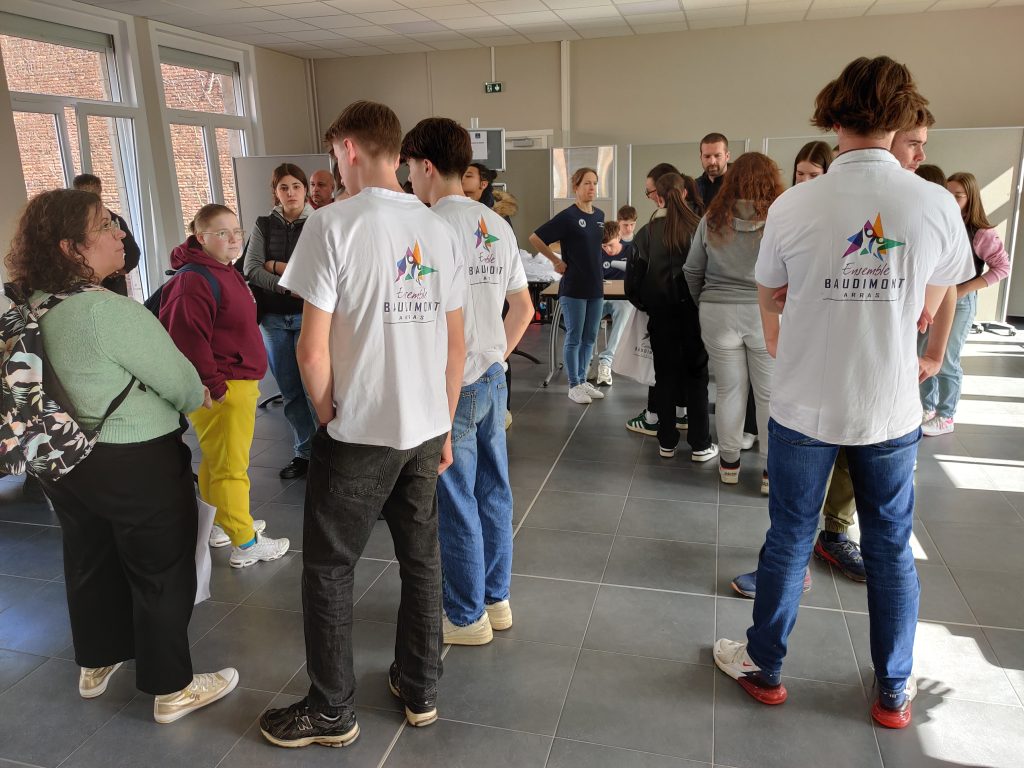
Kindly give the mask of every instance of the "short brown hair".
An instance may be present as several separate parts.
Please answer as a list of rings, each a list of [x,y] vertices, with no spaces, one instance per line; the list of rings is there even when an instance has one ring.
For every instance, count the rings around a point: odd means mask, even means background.
[[[188,231],[192,234],[199,234],[204,227],[208,226],[209,222],[215,217],[222,214],[236,215],[234,211],[228,207],[220,204],[212,203],[203,206],[196,214],[188,227]]]
[[[619,221],[636,221],[638,217],[636,208],[630,205],[624,205],[619,208],[616,219]]]
[[[102,189],[102,181],[98,176],[88,173],[83,173],[74,177],[72,184],[72,189],[90,191],[94,188]]]
[[[661,176],[671,172],[681,176],[681,173],[678,168],[671,164],[666,162],[656,164],[646,175],[646,178],[650,178],[655,184]]]
[[[588,167],[581,167],[574,172],[571,178],[572,186],[574,191],[583,181],[587,173],[591,173],[594,174],[596,179],[600,179],[595,169]]]
[[[328,144],[348,138],[356,142],[371,159],[382,157],[399,157],[402,141],[401,124],[396,114],[386,105],[366,100],[359,100],[348,105],[325,132],[324,141]]]
[[[828,83],[816,97],[815,108],[811,124],[823,130],[830,130],[838,125],[859,135],[870,136],[917,127],[924,116],[928,102],[919,92],[908,68],[885,55],[871,59],[861,57],[849,63],[837,79]]]
[[[467,130],[455,121],[447,118],[435,117],[422,120],[402,139],[401,154],[403,159],[429,160],[444,178],[460,177],[464,174],[472,160],[472,144]]]
[[[700,142],[700,146],[708,144],[723,143],[728,151],[729,142],[727,138],[724,134],[716,132],[712,132],[703,137]]]
[[[607,220],[603,223],[602,244],[608,243],[615,239],[620,238],[619,229],[617,220]]]
[[[946,188],[947,179],[943,171],[939,166],[932,164],[922,164],[915,171],[916,175],[926,180]]]
[[[53,293],[64,291],[78,283],[95,281],[95,273],[74,246],[87,244],[89,228],[104,210],[99,195],[82,190],[57,189],[41,193],[30,200],[25,208],[19,221],[5,263],[11,281],[26,297],[35,290]],[[61,241],[72,241],[71,256],[66,255],[61,247]]]

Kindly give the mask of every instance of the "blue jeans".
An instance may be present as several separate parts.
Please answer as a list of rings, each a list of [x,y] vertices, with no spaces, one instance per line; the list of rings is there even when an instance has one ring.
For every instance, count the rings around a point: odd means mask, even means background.
[[[563,353],[563,358],[570,388],[582,384],[586,378],[586,374],[597,338],[604,302],[603,298],[593,299],[580,299],[568,297],[560,297],[560,301],[566,330]]]
[[[262,320],[261,330],[268,355],[269,366],[283,396],[285,416],[293,430],[294,452],[297,458],[310,459],[311,442],[317,428],[317,421],[314,410],[304,389],[296,357],[296,348],[301,328],[302,314],[283,315],[279,314],[266,314]]]
[[[967,339],[976,314],[977,302],[977,292],[970,292],[958,300],[942,365],[938,373],[920,384],[920,393],[923,410],[928,411],[934,410],[939,417],[954,418],[959,401],[963,378],[963,370],[960,362],[962,351]],[[919,352],[923,353],[927,346],[928,332],[919,336]]]
[[[922,431],[917,429],[901,437],[874,445],[844,446],[854,487],[861,532],[861,546],[867,577],[867,592],[870,621],[870,644],[875,673],[883,692],[902,692],[912,669],[914,639],[918,614],[920,588],[910,543],[914,504],[913,468]],[[763,669],[771,673],[781,672],[789,635],[796,622],[805,571],[811,556],[826,488],[839,446],[818,441],[771,420],[769,424],[768,472],[771,479],[769,502],[770,526],[759,559],[752,626],[747,633],[749,656]]]
[[[627,301],[619,300],[603,301],[602,316],[611,315],[612,329],[605,348],[599,355],[599,362],[610,366],[614,360],[614,356],[623,334],[628,320],[632,316],[633,306]]]
[[[437,489],[439,508],[439,531],[443,576],[443,602],[445,613],[455,626],[465,626],[477,621],[484,614],[485,604],[508,600],[511,580],[513,499],[510,486],[505,432],[506,384],[503,366],[496,363],[477,381],[462,388],[452,430],[453,464],[439,479]]]

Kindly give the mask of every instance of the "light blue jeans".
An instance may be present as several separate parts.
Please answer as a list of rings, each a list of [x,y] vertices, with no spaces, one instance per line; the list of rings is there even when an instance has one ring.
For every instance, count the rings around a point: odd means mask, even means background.
[[[938,373],[920,384],[920,394],[923,411],[935,411],[938,416],[945,418],[953,418],[959,402],[963,378],[963,370],[961,364],[961,355],[976,314],[977,302],[977,292],[970,292],[958,300],[942,365]],[[923,354],[928,342],[928,332],[919,335],[919,353]]]
[[[871,654],[880,689],[887,695],[898,696],[910,675],[919,604],[920,587],[910,543],[914,504],[913,470],[922,431],[918,428],[901,437],[873,445],[844,446],[854,488],[861,533],[860,543],[866,570]],[[770,526],[759,558],[752,626],[747,633],[749,655],[756,664],[769,673],[781,672],[789,636],[796,622],[806,568],[812,554],[826,488],[839,448],[782,426],[773,419],[769,421],[768,473],[771,479],[769,502]]]
[[[304,389],[296,357],[296,347],[301,329],[302,314],[268,314],[263,317],[260,327],[268,355],[269,366],[283,397],[285,416],[293,430],[294,455],[299,458],[310,459],[311,442],[317,428],[317,421],[313,407]]]
[[[628,301],[620,300],[607,301],[603,302],[602,316],[611,315],[612,329],[605,348],[599,355],[599,362],[610,366],[613,362],[615,353],[622,337],[626,325],[633,313],[634,308]]]
[[[559,297],[566,330],[563,352],[563,360],[570,388],[582,384],[586,379],[586,374],[597,338],[604,302],[604,298],[592,299],[580,299],[568,297]]]
[[[462,388],[452,430],[453,465],[439,477],[437,486],[439,533],[443,578],[443,602],[445,613],[455,626],[465,626],[477,621],[485,612],[485,605],[509,599],[512,558],[512,523],[513,501],[509,478],[505,425],[507,394],[504,367],[497,362],[477,381]]]

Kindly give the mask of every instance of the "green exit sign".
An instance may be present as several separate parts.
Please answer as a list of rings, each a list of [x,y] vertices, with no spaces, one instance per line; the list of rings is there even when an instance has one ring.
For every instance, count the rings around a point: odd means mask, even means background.
[[[494,93],[501,93],[503,89],[503,85],[502,82],[484,82],[485,89],[485,93],[489,94]]]

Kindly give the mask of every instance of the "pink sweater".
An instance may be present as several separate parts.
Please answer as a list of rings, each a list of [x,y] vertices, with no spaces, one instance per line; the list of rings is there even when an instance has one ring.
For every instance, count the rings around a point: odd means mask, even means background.
[[[987,286],[991,286],[1008,276],[1010,269],[1010,259],[995,229],[979,229],[974,238],[973,246],[976,256],[985,262],[987,269],[981,276],[985,281]]]

